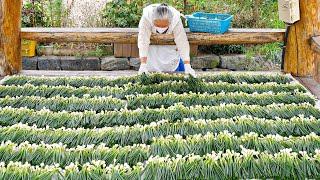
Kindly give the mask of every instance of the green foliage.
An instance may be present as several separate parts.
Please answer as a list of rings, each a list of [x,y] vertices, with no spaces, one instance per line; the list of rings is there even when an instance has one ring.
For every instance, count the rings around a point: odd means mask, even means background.
[[[292,94],[287,92],[274,94],[272,93],[265,93],[259,94],[257,93],[251,94],[239,92],[233,93],[226,93],[210,94],[206,93],[202,94],[198,93],[192,93],[178,94],[170,92],[172,93],[162,94],[158,93],[152,94],[148,94],[130,95],[126,97],[127,101],[127,107],[130,109],[134,109],[140,107],[158,108],[163,106],[164,107],[170,107],[172,104],[181,103],[186,106],[202,105],[205,106],[215,106],[221,104],[230,104],[228,103],[237,104],[242,104],[242,103],[250,105],[269,105],[274,103],[278,103],[289,104],[293,103],[300,104],[298,103],[308,102],[314,105],[315,103],[315,98],[307,94],[301,93]],[[9,103],[8,101],[4,106]],[[2,104],[0,100],[0,105]]]
[[[315,107],[315,99],[303,86],[292,81],[289,76],[277,75],[222,74],[202,76],[198,79],[179,75],[155,74],[109,79],[101,77],[89,78],[77,77],[51,78],[16,76],[7,78],[3,81],[5,85],[0,86],[0,143],[0,179],[191,179],[195,177],[202,179],[246,179],[259,178],[292,179],[319,178],[320,142],[320,110]]]
[[[311,153],[315,151],[320,145],[320,137],[313,133],[309,135],[305,136],[295,137],[283,137],[279,135],[271,135],[261,136],[256,133],[246,133],[239,137],[235,136],[227,131],[216,134],[208,133],[204,135],[198,134],[199,135],[188,136],[185,138],[179,135],[169,136],[165,137],[153,138],[153,141],[150,146],[150,150],[151,154],[155,156],[157,155],[165,157],[165,156],[169,155],[174,157],[178,154],[185,156],[191,154],[204,155],[213,151],[220,152],[220,151],[224,152],[230,149],[234,150],[236,152],[240,152],[244,149],[250,149],[261,152],[266,151],[273,154],[279,152],[283,149],[289,148],[296,152],[302,151],[306,151],[306,153]]]
[[[44,127],[48,126],[54,128],[64,127],[71,128],[83,127],[87,128],[111,126],[123,125],[146,124],[159,121],[166,119],[173,122],[180,120],[184,118],[206,119],[230,118],[237,116],[251,115],[256,117],[273,119],[277,117],[282,118],[291,118],[295,116],[302,115],[308,117],[312,116],[316,118],[320,118],[320,110],[309,104],[289,104],[285,105],[281,104],[274,104],[266,106],[250,105],[239,104],[241,105],[230,104],[215,106],[195,106],[187,107],[177,104],[165,109],[166,108],[148,109],[150,108],[132,110],[122,109],[119,111],[108,111],[97,113],[93,111],[75,112],[70,113],[68,112],[52,112],[48,110],[35,111],[30,109],[20,108],[21,109],[11,108],[4,108],[0,109],[0,124],[5,126],[20,123],[34,124],[40,127]]]
[[[265,59],[269,60],[275,64],[281,64],[281,58],[277,57],[282,54],[281,53],[282,49],[281,50],[282,43],[270,43],[270,44],[251,46],[253,47],[247,47],[245,51],[246,55],[252,57],[256,55],[264,56],[265,58]]]
[[[22,27],[32,27],[45,26],[46,22],[44,18],[45,16],[45,10],[41,1],[42,0],[26,0],[28,1],[24,1],[24,4],[22,10]]]
[[[22,8],[22,27],[60,27],[62,24],[62,19],[64,16],[64,10],[62,6],[62,0],[26,0]]]
[[[161,3],[166,3],[174,7],[184,14],[190,14],[197,11],[201,11],[213,13],[229,13],[235,16],[233,24],[233,27],[242,28],[284,28],[284,23],[281,22],[278,17],[278,12],[277,1],[269,0],[260,0],[258,6],[254,6],[254,1],[258,0],[245,0],[239,1],[229,0],[225,1],[219,0],[188,0],[184,1],[178,0],[165,0]],[[118,0],[107,3],[104,13],[104,17],[108,25],[112,27],[137,27],[142,14],[142,9],[149,4],[158,3],[160,1],[152,0],[140,0],[132,1],[128,4],[126,0]],[[259,14],[255,14],[256,11]]]
[[[81,98],[75,97],[71,97],[67,98],[58,96],[50,98],[39,97],[35,96],[30,96],[10,97],[8,96],[4,98],[0,98],[0,106],[3,107],[9,106],[15,108],[26,107],[30,109],[39,110],[46,108],[54,112],[65,111],[73,112],[80,111],[90,110],[100,112],[100,111],[119,110],[126,107],[126,102],[122,100],[110,97],[94,97],[92,98],[85,96]]]
[[[108,2],[103,12],[103,16],[105,20],[106,25],[109,27],[136,27],[139,23],[141,17],[143,8],[141,2],[143,1],[139,0],[130,2],[132,3],[127,3],[127,1],[125,0],[113,0],[115,1]]]
[[[308,118],[302,116],[289,119],[284,119],[276,118],[272,120],[248,116],[244,116],[240,117],[233,117],[229,119],[201,120],[186,119],[181,121],[173,122],[165,121],[153,122],[147,125],[122,126],[98,128],[87,129],[81,128],[76,129],[60,128],[39,128],[35,126],[29,126],[21,124],[16,124],[12,126],[0,127],[0,141],[11,141],[17,143],[22,143],[26,141],[39,144],[42,142],[50,144],[57,143],[61,143],[69,147],[75,147],[79,145],[85,145],[105,143],[108,147],[118,144],[122,146],[137,144],[139,143],[148,144],[156,137],[179,134],[182,136],[186,136],[200,134],[206,134],[207,132],[218,133],[224,131],[228,131],[240,136],[246,133],[253,132],[257,133],[261,135],[276,134],[284,136],[305,136],[313,132],[319,135],[320,131],[320,121],[312,117]]]
[[[260,93],[267,92],[271,91],[275,93],[284,92],[289,92],[293,93],[298,92],[308,92],[302,85],[295,83],[286,84],[268,83],[255,84],[239,83],[232,83],[220,82],[208,83],[200,82],[196,83],[191,83],[179,81],[165,81],[159,84],[145,85],[141,85],[140,83],[134,84],[128,84],[123,87],[113,87],[109,86],[101,87],[94,87],[92,88],[83,86],[78,88],[67,86],[47,86],[45,85],[37,86],[26,84],[22,86],[18,85],[18,86],[13,85],[9,86],[0,86],[0,97],[4,97],[9,96],[13,97],[18,96],[34,96],[47,97],[47,98],[56,96],[69,97],[75,96],[80,98],[86,95],[93,97],[96,96],[112,96],[118,98],[124,99],[126,95],[137,94],[164,93],[174,92],[179,94],[191,92],[200,93],[208,93],[233,92],[237,92],[241,91],[245,93]]]
[[[264,28],[262,27],[273,28],[285,28],[285,23],[283,22],[279,19],[278,6],[278,1],[272,0],[262,0],[260,6],[260,12],[259,21],[261,21],[259,27]]]
[[[46,12],[45,18],[47,19],[47,27],[61,27],[64,15],[63,0],[47,0],[45,1],[44,1]]]
[[[134,109],[141,107],[157,108],[164,107],[170,107],[172,104],[181,103],[186,106],[202,105],[207,106],[216,106],[220,104],[240,104],[244,103],[250,105],[269,105],[275,103],[291,104],[294,103],[298,104],[300,103],[307,102],[313,105],[315,104],[315,98],[308,94],[298,92],[293,94],[286,92],[274,94],[273,93],[251,94],[235,92],[237,93],[226,93],[210,94],[206,93],[202,94],[192,93],[179,94],[173,93],[161,94],[157,93],[153,94],[149,94],[129,95],[123,100],[110,97],[89,97],[85,96],[81,98],[75,97],[71,97],[67,98],[58,96],[50,98],[31,96],[26,96],[12,97],[8,96],[0,99],[0,107],[4,107],[8,106],[16,108],[26,107],[30,109],[39,110],[45,108],[55,112],[64,111],[70,111],[70,112],[90,110],[98,112],[113,110],[119,110],[123,108]]]
[[[185,140],[179,135],[155,138],[154,137],[151,145],[140,144],[136,145],[123,147],[116,145],[112,147],[108,147],[104,144],[97,145],[79,146],[75,148],[68,148],[62,144],[31,144],[27,142],[21,144],[17,144],[10,142],[5,142],[0,145],[0,158],[1,162],[9,163],[11,161],[28,162],[33,165],[37,165],[43,163],[50,165],[57,163],[64,167],[74,162],[78,162],[83,165],[88,162],[100,160],[105,162],[107,165],[115,163],[134,165],[140,162],[146,161],[151,156],[165,156],[169,155],[173,157],[179,154],[185,156],[194,153],[198,155],[205,155],[214,151],[218,152],[220,151],[224,152],[229,149],[233,149],[237,152],[241,152],[245,149],[250,149],[261,152],[265,151],[271,153],[276,153],[286,148],[290,148],[295,152],[304,151],[307,153],[313,153],[320,144],[320,137],[313,133],[307,136],[295,137],[284,137],[277,135],[258,136],[260,134],[253,133],[245,134],[238,137],[226,131],[218,134],[208,133],[205,135],[200,135],[187,136]]]
[[[33,165],[39,165],[41,164],[50,165],[58,163],[62,168],[74,162],[82,164],[96,160],[103,160],[106,164],[121,163],[129,163],[130,165],[134,165],[138,163],[146,160],[150,157],[150,153],[149,146],[144,144],[122,147],[116,145],[112,147],[108,147],[104,144],[96,145],[78,146],[74,148],[68,148],[62,144],[47,144],[43,143],[39,144],[32,144],[25,142],[20,144],[16,144],[9,141],[1,144],[0,147],[0,161],[3,162],[8,163],[11,161],[15,162],[19,161],[23,162],[27,162]]]
[[[154,74],[126,77],[122,77],[113,79],[102,77],[59,77],[51,78],[41,77],[19,76],[11,76],[5,79],[3,83],[5,85],[20,85],[31,84],[37,86],[43,85],[54,86],[64,86],[81,87],[83,86],[90,87],[101,86],[99,87],[112,86],[117,86],[121,87],[127,84],[132,83],[139,83],[145,85],[149,85],[156,84],[160,83],[164,81],[182,81],[191,82],[193,79],[183,76],[185,75],[170,74],[152,73]],[[247,84],[260,83],[275,82],[281,84],[291,83],[292,79],[288,76],[278,74],[272,75],[261,75],[257,74],[253,75],[252,74],[232,72],[233,73],[226,72],[222,72],[218,74],[206,75],[197,76],[197,80],[208,82],[216,82],[241,83],[249,83]]]
[[[108,56],[112,55],[110,52],[104,49],[103,50],[103,45],[101,46],[102,45],[97,45],[95,50],[91,51],[86,54],[85,55],[85,56],[90,57],[97,57],[102,58],[100,57]]]
[[[0,179],[55,179],[59,176],[59,179],[97,179],[95,178],[109,179],[191,179],[195,177],[202,179],[244,179],[253,177],[262,179],[273,178],[295,179],[293,178],[304,179],[309,178],[318,179],[320,170],[318,164],[320,157],[318,150],[313,154],[298,154],[286,149],[274,155],[264,152],[259,152],[245,149],[240,154],[229,150],[225,152],[215,152],[202,156],[197,155],[179,156],[173,158],[165,157],[153,157],[147,160],[145,164],[140,163],[131,167],[126,164],[113,164],[107,167],[105,161],[94,161],[81,165],[72,163],[63,169],[58,166],[60,165],[43,167],[35,167],[28,164],[23,164],[20,162],[15,163],[11,162],[5,166],[5,164],[1,164],[1,172]]]
[[[204,46],[202,45],[198,47],[201,52],[208,53],[212,53],[217,55],[230,54],[241,54],[245,52],[246,48],[242,45],[216,45]]]

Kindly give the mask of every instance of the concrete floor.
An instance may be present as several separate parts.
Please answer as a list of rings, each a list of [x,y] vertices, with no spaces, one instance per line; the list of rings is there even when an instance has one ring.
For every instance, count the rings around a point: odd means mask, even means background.
[[[96,76],[115,77],[130,76],[137,75],[137,71],[132,70],[116,71],[56,71],[28,70],[24,70],[19,74],[23,75],[32,76],[80,76]],[[251,71],[253,72],[245,71],[231,71],[235,73],[240,73],[259,74],[281,74],[281,72],[277,71],[265,71],[267,72],[259,71]],[[208,74],[215,74],[228,71],[229,70],[219,69],[213,69],[215,70],[205,71],[197,71],[198,76],[199,75]]]
[[[309,77],[305,78],[296,77],[294,78],[298,81],[308,89],[311,93],[316,96],[318,100],[316,106],[317,107],[320,109],[320,84],[316,82],[313,78]]]

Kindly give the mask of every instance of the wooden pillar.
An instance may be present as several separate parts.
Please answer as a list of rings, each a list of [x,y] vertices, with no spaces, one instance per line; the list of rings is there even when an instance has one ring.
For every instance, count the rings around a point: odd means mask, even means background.
[[[311,45],[312,49],[315,53],[314,67],[314,71],[313,76],[316,81],[320,83],[320,36],[316,36],[312,38]]]
[[[308,76],[312,76],[314,72],[316,54],[311,48],[311,37],[319,35],[320,31],[320,26],[315,25],[318,24],[320,19],[320,0],[300,0],[300,21],[291,26],[291,29],[289,34],[284,67],[284,72],[289,73],[295,76],[301,76],[303,77]]]
[[[21,38],[20,34],[21,28],[21,12],[22,0],[0,0],[0,76],[16,74],[20,71],[22,66],[21,55]]]

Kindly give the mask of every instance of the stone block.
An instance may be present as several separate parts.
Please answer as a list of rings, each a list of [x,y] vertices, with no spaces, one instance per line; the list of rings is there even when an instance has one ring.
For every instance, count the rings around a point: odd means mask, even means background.
[[[220,65],[220,59],[218,55],[212,54],[213,55],[208,55],[200,56],[192,58],[191,62],[191,66],[195,69],[212,69],[218,67],[219,63]]]
[[[82,63],[82,58],[73,56],[63,56],[65,57],[61,57],[61,69],[64,70],[71,70],[78,71],[83,70]]]
[[[61,60],[59,56],[40,56],[42,57],[38,57],[38,69],[41,70],[61,70]]]
[[[38,57],[23,57],[22,60],[22,69],[25,70],[37,70],[38,68]]]
[[[141,63],[139,58],[130,58],[129,61],[130,67],[135,70],[139,70]]]
[[[99,58],[95,57],[87,57],[89,58],[84,58],[81,62],[82,69],[85,70],[101,70],[101,60]]]
[[[108,57],[106,57],[101,59],[101,70],[111,71],[114,70],[128,70],[130,69],[129,60],[128,58],[116,58],[112,56]]]

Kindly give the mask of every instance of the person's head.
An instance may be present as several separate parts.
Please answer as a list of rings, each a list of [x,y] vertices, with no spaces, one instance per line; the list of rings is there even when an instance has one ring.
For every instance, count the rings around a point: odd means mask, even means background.
[[[162,34],[163,33],[168,29],[171,22],[172,22],[173,14],[168,5],[166,4],[162,4],[155,8],[153,15],[153,22],[155,26],[157,31]]]

